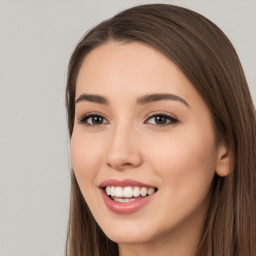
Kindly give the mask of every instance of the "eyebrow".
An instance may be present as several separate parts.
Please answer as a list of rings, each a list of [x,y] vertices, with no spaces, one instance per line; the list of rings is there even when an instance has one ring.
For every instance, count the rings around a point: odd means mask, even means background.
[[[150,94],[141,97],[137,99],[137,104],[141,105],[153,102],[164,100],[172,100],[177,101],[182,103],[188,107],[189,107],[189,105],[185,100],[178,96],[171,94]]]
[[[170,100],[177,101],[182,103],[188,107],[190,107],[188,103],[183,99],[180,97],[176,95],[164,93],[160,94],[150,94],[139,97],[136,101],[137,104],[142,105],[146,104],[163,100]],[[75,100],[75,104],[76,103],[83,101],[87,101],[105,105],[109,105],[110,104],[108,100],[104,97],[99,95],[89,94],[82,94]]]
[[[75,104],[76,103],[83,101],[87,101],[101,104],[105,105],[109,105],[109,101],[104,97],[99,95],[87,94],[82,94],[75,100]]]

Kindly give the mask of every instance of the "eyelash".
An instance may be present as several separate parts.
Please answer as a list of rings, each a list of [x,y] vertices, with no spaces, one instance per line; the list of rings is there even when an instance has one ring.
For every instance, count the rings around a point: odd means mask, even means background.
[[[156,124],[149,123],[149,124],[154,126],[161,127],[165,126],[174,125],[178,123],[179,121],[175,118],[165,113],[159,112],[158,113],[150,114],[152,115],[148,116],[146,121],[150,120],[151,118],[162,117],[160,118],[165,118],[168,122],[169,123],[160,124],[154,123]],[[96,113],[89,113],[83,116],[79,119],[78,118],[78,123],[82,124],[88,127],[93,127],[106,124],[110,124],[109,123],[108,121],[104,123],[96,124],[90,124],[88,123],[88,119],[95,117],[99,117],[103,119],[108,120],[100,114]]]

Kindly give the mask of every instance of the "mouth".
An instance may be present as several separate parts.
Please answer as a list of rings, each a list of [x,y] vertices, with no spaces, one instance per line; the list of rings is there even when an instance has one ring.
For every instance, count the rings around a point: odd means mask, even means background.
[[[111,200],[122,203],[128,203],[133,201],[136,200],[147,197],[153,194],[157,191],[157,189],[153,187],[145,187],[133,186],[135,187],[129,186],[124,187],[116,186],[106,186],[106,187],[102,189],[104,190],[106,194]]]
[[[156,187],[132,180],[127,179],[122,181],[118,180],[109,180],[102,183],[99,188],[101,189],[103,200],[108,209],[115,213],[120,214],[128,214],[133,213],[137,211],[147,204],[153,199],[155,195],[158,190]]]

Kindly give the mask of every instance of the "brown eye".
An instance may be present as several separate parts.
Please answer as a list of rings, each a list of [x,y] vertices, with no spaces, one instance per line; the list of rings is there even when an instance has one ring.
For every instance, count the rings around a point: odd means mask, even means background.
[[[90,115],[86,115],[82,117],[79,121],[79,123],[82,123],[88,126],[95,126],[108,123],[108,122],[105,118],[100,115],[94,114],[88,114]]]
[[[147,123],[156,125],[161,126],[174,124],[178,122],[178,120],[168,115],[164,114],[157,114],[152,116],[147,119],[148,120]]]
[[[163,116],[158,116],[154,117],[155,119],[155,123],[158,124],[166,124],[168,121],[167,117]]]
[[[100,116],[91,116],[93,117],[89,117],[87,120],[88,124],[90,119],[90,123],[93,124],[102,124],[104,122],[104,118]]]

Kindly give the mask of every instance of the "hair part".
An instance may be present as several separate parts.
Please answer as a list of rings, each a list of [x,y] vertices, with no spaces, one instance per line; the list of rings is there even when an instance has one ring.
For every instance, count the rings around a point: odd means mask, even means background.
[[[71,138],[73,130],[75,111],[75,96],[77,76],[84,59],[90,51],[110,41],[125,42],[140,42],[151,46],[164,54],[180,68],[204,100],[210,111],[214,126],[217,143],[226,143],[232,157],[232,172],[226,177],[215,176],[212,187],[211,203],[209,207],[196,256],[233,256],[256,255],[256,203],[256,120],[255,109],[239,59],[234,48],[229,40],[217,26],[203,16],[192,11],[181,7],[163,4],[150,4],[130,8],[99,24],[87,33],[78,44],[71,57],[69,65],[66,93],[66,103],[69,133]],[[117,244],[107,238],[94,219],[79,189],[73,170],[71,170],[71,184],[70,215],[67,239],[66,255],[79,256],[85,256],[118,255]]]

